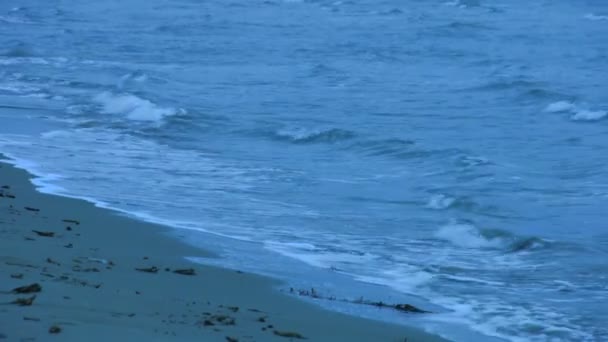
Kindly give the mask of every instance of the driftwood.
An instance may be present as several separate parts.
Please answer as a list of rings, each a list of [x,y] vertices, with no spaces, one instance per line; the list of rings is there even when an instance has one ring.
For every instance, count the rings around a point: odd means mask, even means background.
[[[289,338],[300,339],[305,339],[302,335],[296,332],[282,331],[274,330],[274,332],[273,333],[278,336]]]
[[[54,237],[55,233],[54,232],[46,231],[41,231],[33,230],[31,231],[35,233],[39,236],[48,237]]]
[[[136,268],[137,271],[149,273],[157,273],[159,269],[157,267],[153,266],[154,267],[144,268]]]
[[[196,274],[194,269],[190,268],[186,269],[177,269],[172,272],[174,273],[183,275],[187,275],[191,276]]]
[[[68,219],[63,219],[62,221],[66,223],[70,223],[78,225],[80,225],[80,222],[78,220]]]
[[[335,301],[339,301],[348,303],[365,305],[374,306],[380,308],[388,308],[396,310],[401,312],[408,313],[432,313],[429,311],[423,310],[414,306],[410,304],[397,304],[385,303],[381,301],[374,301],[366,300],[362,297],[353,300],[351,299],[338,299],[333,296],[324,296],[320,294],[312,287],[310,291],[308,290],[296,290],[290,287],[290,293],[296,293],[301,296],[309,297],[317,299],[322,299]]]

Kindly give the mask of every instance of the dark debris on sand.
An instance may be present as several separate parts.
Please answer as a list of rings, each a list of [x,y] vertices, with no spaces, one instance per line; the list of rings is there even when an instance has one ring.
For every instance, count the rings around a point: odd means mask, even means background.
[[[273,333],[278,336],[295,339],[306,339],[302,335],[296,332],[284,331],[274,330],[274,332]]]
[[[61,327],[57,326],[58,325],[54,325],[49,328],[49,333],[52,334],[57,334],[61,332],[62,331]]]
[[[396,310],[401,312],[408,313],[414,313],[419,314],[432,312],[424,310],[410,304],[397,304],[385,303],[381,301],[372,301],[363,299],[363,297],[354,300],[350,299],[338,299],[333,296],[323,296],[317,291],[313,288],[310,290],[296,290],[290,287],[290,293],[294,293],[300,296],[309,297],[317,299],[323,299],[327,300],[344,302],[348,303],[373,306],[380,308],[388,308]]]
[[[184,275],[188,275],[191,276],[196,274],[195,270],[191,268],[187,268],[189,269],[179,269],[173,270],[173,273]]]
[[[42,287],[37,283],[35,283],[28,285],[15,288],[10,292],[18,294],[23,294],[36,293],[41,291]]]
[[[136,268],[137,271],[148,273],[156,273],[160,270],[155,266],[151,266],[153,267],[145,268]]]
[[[10,303],[20,306],[31,306],[36,298],[36,295],[33,296],[28,298],[18,298],[12,302]]]

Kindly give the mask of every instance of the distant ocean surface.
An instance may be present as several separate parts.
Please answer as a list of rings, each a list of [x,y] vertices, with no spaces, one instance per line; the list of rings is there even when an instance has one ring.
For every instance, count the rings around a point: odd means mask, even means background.
[[[461,1],[380,0],[336,1],[314,0],[197,0],[65,1],[3,0],[0,4],[0,151],[40,177],[36,183],[42,191],[90,199],[106,206],[178,228],[175,233],[225,258],[205,261],[281,277],[291,286],[314,286],[332,294],[407,301],[439,313],[419,317],[366,312],[361,315],[416,325],[458,341],[608,341],[608,2],[603,0]]]

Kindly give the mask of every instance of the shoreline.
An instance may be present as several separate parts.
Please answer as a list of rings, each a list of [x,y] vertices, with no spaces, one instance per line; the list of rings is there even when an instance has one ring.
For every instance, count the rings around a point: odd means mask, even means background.
[[[205,251],[168,236],[169,227],[142,221],[113,210],[99,207],[85,200],[41,193],[34,189],[31,174],[12,165],[0,154],[0,185],[9,187],[0,189],[0,277],[4,279],[0,294],[0,339],[18,340],[55,338],[64,341],[94,340],[105,341],[109,339],[160,341],[170,340],[241,341],[287,341],[302,338],[317,341],[444,341],[439,337],[414,328],[361,318],[327,310],[276,290],[277,280],[258,275],[190,262],[186,257],[210,257]],[[42,291],[23,294],[8,293],[12,288],[39,283]],[[29,306],[12,304],[17,298],[29,299],[35,296]],[[61,330],[52,333],[55,326]]]

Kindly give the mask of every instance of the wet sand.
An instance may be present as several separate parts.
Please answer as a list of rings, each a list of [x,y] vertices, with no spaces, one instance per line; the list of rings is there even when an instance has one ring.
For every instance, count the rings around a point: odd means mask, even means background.
[[[325,310],[275,290],[276,280],[232,270],[194,264],[186,260],[185,256],[207,256],[206,252],[166,236],[169,228],[132,219],[84,201],[39,193],[32,186],[29,173],[0,162],[0,290],[0,340],[15,341],[292,341],[303,339],[314,341],[439,341],[443,339],[415,329],[350,316]],[[30,286],[15,292],[10,292],[17,287]]]

